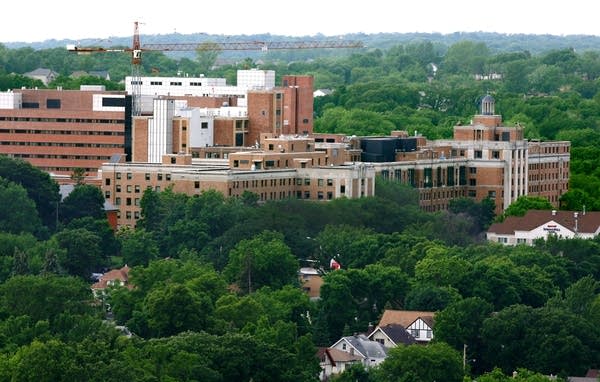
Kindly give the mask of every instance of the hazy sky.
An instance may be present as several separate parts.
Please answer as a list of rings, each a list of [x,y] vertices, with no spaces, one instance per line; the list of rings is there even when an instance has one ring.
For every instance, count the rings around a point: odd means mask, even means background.
[[[266,33],[295,36],[312,36],[320,33],[331,36],[348,33],[409,32],[438,32],[442,33],[482,31],[491,32],[565,35],[578,34],[600,35],[600,2],[593,0],[501,0],[494,1],[452,0],[301,0],[297,1],[235,0],[216,1],[160,0],[105,0],[98,2],[57,0],[49,1],[3,1],[0,28],[0,42],[35,42],[50,39],[71,39],[120,37],[133,35],[133,21],[139,21],[141,34],[197,33],[220,34],[245,34]]]

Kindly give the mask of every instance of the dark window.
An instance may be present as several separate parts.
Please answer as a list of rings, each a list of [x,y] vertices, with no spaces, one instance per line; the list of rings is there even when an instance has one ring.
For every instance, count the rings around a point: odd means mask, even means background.
[[[171,164],[176,164],[176,157],[172,157],[170,158]]]
[[[309,122],[309,120],[305,118],[304,120],[303,118],[303,123],[306,124],[310,123]]]
[[[39,108],[39,103],[37,102],[23,102],[22,104],[22,108]]]
[[[208,129],[208,122],[202,122],[201,125],[201,129]]]
[[[482,151],[480,150],[475,150],[474,153],[474,157],[478,159],[482,158]]]
[[[59,99],[47,99],[46,102],[46,107],[49,109],[60,109],[61,107],[61,100]]]
[[[125,105],[125,97],[118,98],[114,97],[103,97],[102,100],[102,106],[105,107],[124,107]]]

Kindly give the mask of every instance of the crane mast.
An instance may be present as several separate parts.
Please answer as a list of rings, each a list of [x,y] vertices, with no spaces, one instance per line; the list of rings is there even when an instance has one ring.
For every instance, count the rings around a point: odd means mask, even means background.
[[[138,117],[141,113],[141,80],[140,69],[142,61],[142,52],[147,51],[158,51],[162,52],[177,51],[260,51],[295,49],[326,49],[349,48],[360,48],[364,47],[362,42],[341,39],[337,40],[311,41],[270,41],[216,42],[190,43],[167,43],[141,44],[139,32],[139,22],[135,21],[132,44],[131,48],[126,48],[82,47],[74,45],[67,45],[67,50],[73,52],[80,54],[89,54],[95,52],[127,52],[131,54],[132,98],[132,114]]]

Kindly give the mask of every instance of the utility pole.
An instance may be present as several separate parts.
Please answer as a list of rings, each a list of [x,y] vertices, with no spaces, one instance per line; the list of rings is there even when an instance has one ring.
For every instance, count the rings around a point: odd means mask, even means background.
[[[251,256],[253,256],[249,253],[247,256],[246,260],[247,262],[247,272],[248,290],[248,294],[252,293],[252,284],[251,277],[252,272],[251,269],[252,265]]]

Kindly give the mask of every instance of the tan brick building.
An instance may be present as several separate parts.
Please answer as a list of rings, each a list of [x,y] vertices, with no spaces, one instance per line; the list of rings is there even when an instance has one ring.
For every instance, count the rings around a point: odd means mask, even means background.
[[[193,159],[190,154],[173,154],[163,155],[161,163],[134,163],[116,162],[103,164],[101,169],[102,189],[106,199],[119,208],[118,225],[134,227],[136,222],[141,216],[140,202],[144,192],[148,187],[159,192],[171,186],[173,191],[193,195],[206,190],[217,190],[227,197],[237,197],[248,191],[258,194],[260,201],[278,200],[290,198],[324,201],[341,197],[354,198],[373,196],[375,185],[375,171],[373,166],[364,163],[344,164],[341,160],[330,158],[327,151],[315,151],[314,140],[306,137],[284,136],[272,138],[266,133],[260,144],[263,150],[232,152],[227,153],[228,159]]]
[[[554,205],[558,207],[560,196],[568,190],[570,151],[570,142],[562,141],[539,142],[524,140],[522,126],[507,127],[502,125],[502,117],[494,113],[494,99],[489,95],[483,98],[481,114],[475,116],[469,125],[459,125],[454,127],[454,138],[450,140],[425,141],[422,137],[412,137],[404,136],[395,139],[414,142],[403,146],[414,147],[414,151],[396,150],[393,154],[396,160],[392,162],[373,163],[377,173],[388,179],[394,179],[413,186],[419,190],[421,207],[428,211],[447,210],[450,200],[459,197],[471,197],[478,201],[490,197],[496,204],[496,213],[500,213],[521,195],[533,195],[545,197]]]

